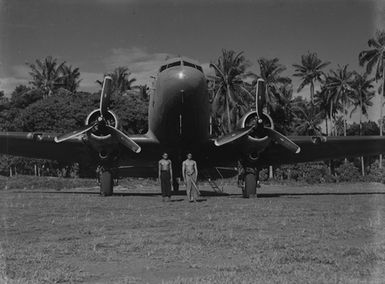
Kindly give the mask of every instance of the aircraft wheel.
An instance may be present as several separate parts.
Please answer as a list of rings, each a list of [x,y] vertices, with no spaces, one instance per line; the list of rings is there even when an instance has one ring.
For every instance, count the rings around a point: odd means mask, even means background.
[[[254,173],[246,173],[245,178],[245,185],[243,193],[243,197],[247,198],[251,197],[255,197],[257,192],[256,191],[257,185],[256,174]]]
[[[107,170],[100,172],[100,194],[103,196],[111,196],[113,193],[113,176],[111,171]]]
[[[179,190],[179,180],[175,178],[174,180],[173,178],[173,185],[172,183],[173,187],[173,191],[175,192],[178,192]]]

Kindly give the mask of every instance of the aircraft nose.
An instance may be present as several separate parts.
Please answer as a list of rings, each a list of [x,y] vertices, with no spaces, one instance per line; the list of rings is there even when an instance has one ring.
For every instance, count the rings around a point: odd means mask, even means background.
[[[201,88],[203,83],[204,83],[204,77],[203,73],[198,70],[191,68],[184,68],[184,69],[177,70],[173,76],[175,79],[175,86],[177,90],[178,91],[187,94]]]

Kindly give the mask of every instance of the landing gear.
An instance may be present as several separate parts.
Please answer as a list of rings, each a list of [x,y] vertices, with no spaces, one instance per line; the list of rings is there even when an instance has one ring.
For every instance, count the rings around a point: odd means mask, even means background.
[[[259,182],[259,172],[258,168],[245,166],[241,163],[238,164],[239,169],[238,184],[241,184],[242,190],[242,194],[244,198],[257,197],[257,187],[260,187]]]
[[[103,167],[100,171],[99,175],[100,179],[100,195],[103,196],[111,196],[113,193],[113,188],[114,184],[112,171],[109,169],[103,169]]]
[[[247,198],[252,197],[256,197],[257,195],[257,190],[256,192],[257,184],[257,180],[256,173],[254,172],[248,172],[247,174],[246,172],[245,178],[244,197]]]

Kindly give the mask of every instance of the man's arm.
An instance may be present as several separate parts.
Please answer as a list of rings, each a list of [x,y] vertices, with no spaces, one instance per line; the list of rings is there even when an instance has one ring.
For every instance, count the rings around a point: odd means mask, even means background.
[[[172,168],[172,163],[170,159],[170,179],[172,183],[173,179],[173,175]]]
[[[160,181],[161,175],[161,163],[159,160],[158,165],[158,178]]]
[[[186,181],[185,172],[185,167],[186,169],[185,162],[183,162],[182,165],[182,172],[183,180]]]
[[[197,164],[194,160],[194,167],[196,175],[196,179],[198,175]]]

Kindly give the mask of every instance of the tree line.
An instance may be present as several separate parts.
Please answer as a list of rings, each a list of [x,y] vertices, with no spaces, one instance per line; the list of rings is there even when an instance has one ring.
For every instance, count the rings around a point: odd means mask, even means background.
[[[292,65],[294,69],[292,76],[301,79],[298,88],[294,89],[291,77],[282,74],[288,69],[276,58],[257,58],[258,72],[250,72],[251,63],[242,52],[231,50],[223,50],[218,58],[210,63],[215,75],[208,76],[211,110],[213,135],[219,136],[232,131],[236,126],[238,121],[250,108],[255,107],[255,91],[256,83],[259,78],[264,79],[267,87],[266,110],[273,119],[277,130],[287,135],[383,135],[383,117],[385,38],[385,31],[378,31],[368,42],[368,49],[358,53],[357,59],[363,70],[351,70],[347,64],[327,70],[331,62],[320,59],[316,52],[308,52]],[[0,131],[42,131],[64,133],[83,126],[86,115],[98,106],[100,91],[93,93],[78,91],[81,80],[81,73],[78,67],[74,67],[64,62],[60,62],[55,58],[50,56],[27,64],[30,70],[30,80],[28,85],[18,85],[8,98],[0,91]],[[113,82],[112,107],[120,119],[120,128],[129,133],[145,133],[147,129],[148,86],[136,84],[136,80],[127,67],[119,66],[109,73]],[[62,164],[58,162],[12,157],[3,155],[0,160],[0,173],[5,174],[25,173],[29,174],[72,175],[78,166]],[[380,121],[364,121],[364,117],[368,118],[368,109],[374,105],[372,101],[377,91],[380,95]],[[365,168],[364,158],[360,158],[361,174],[368,172],[374,159],[368,158]],[[348,124],[349,120],[354,112],[359,113],[359,122]],[[310,88],[308,99],[297,94],[306,87]],[[382,168],[382,155],[377,165]],[[101,86],[102,78],[94,83]]]

